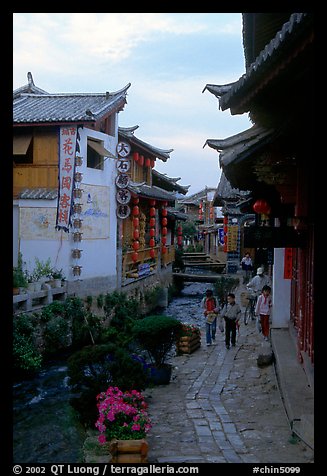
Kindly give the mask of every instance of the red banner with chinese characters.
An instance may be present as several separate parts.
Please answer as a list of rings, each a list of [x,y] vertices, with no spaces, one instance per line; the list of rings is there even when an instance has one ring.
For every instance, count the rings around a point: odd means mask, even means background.
[[[59,170],[58,177],[59,183],[58,185],[59,191],[56,224],[56,229],[62,229],[67,232],[69,231],[69,227],[71,223],[70,218],[71,220],[72,201],[74,184],[75,158],[77,135],[77,127],[61,127],[59,132],[60,136],[59,141]]]
[[[293,253],[292,248],[285,248],[284,255],[284,279],[291,279],[292,277],[292,263]]]

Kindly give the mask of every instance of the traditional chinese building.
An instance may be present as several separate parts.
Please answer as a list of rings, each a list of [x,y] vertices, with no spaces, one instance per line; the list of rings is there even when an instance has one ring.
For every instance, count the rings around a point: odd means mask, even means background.
[[[294,337],[298,359],[303,365],[310,387],[313,388],[314,342],[314,301],[315,275],[314,271],[315,201],[315,179],[316,169],[312,146],[314,139],[313,90],[314,26],[313,13],[243,13],[243,39],[246,68],[245,74],[236,82],[224,85],[207,84],[205,88],[219,99],[219,105],[222,110],[230,109],[231,115],[248,113],[254,125],[248,130],[227,139],[223,143],[208,144],[220,152],[220,165],[232,187],[252,191],[247,212],[257,212],[254,226],[245,229],[244,240],[245,246],[273,249],[273,299],[272,340],[282,338],[284,330]],[[299,398],[299,409],[303,408]]]
[[[189,220],[193,221],[197,228],[197,235],[193,239],[193,244],[200,243],[203,247],[203,251],[213,257],[217,257],[222,245],[219,240],[219,223],[222,227],[222,216],[219,216],[219,210],[213,203],[216,188],[205,187],[205,189],[181,199],[178,200],[180,210],[187,214]]]
[[[213,205],[221,208],[221,212],[223,216],[223,220],[222,237],[219,238],[223,244],[223,250],[226,254],[226,272],[231,274],[236,273],[240,270],[240,262],[245,252],[249,252],[254,263],[255,261],[255,249],[249,249],[244,246],[244,226],[247,226],[254,218],[254,214],[243,214],[242,207],[247,203],[249,192],[233,188],[222,171],[218,186],[213,199]],[[211,140],[206,142],[213,146]]]
[[[119,271],[121,286],[133,288],[140,285],[140,279],[143,287],[149,282],[167,286],[172,280],[172,266],[175,256],[175,249],[178,239],[178,231],[181,227],[180,223],[187,218],[175,209],[176,194],[187,194],[188,187],[181,186],[176,182],[181,179],[170,178],[154,170],[157,159],[165,162],[169,159],[172,149],[166,150],[160,149],[140,139],[134,134],[138,126],[127,128],[119,127],[119,134],[118,155],[120,146],[126,155],[125,163],[126,167],[117,178],[116,185],[118,184],[117,199],[120,203],[120,194],[124,194],[124,205],[118,203],[117,215],[119,219],[118,226],[118,233],[119,239],[118,248],[121,258],[122,267]],[[123,177],[123,184],[118,183]],[[120,167],[119,159],[116,166]]]

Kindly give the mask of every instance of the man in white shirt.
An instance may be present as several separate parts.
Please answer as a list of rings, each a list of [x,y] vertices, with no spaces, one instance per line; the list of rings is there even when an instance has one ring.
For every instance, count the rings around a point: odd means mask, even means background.
[[[271,282],[269,277],[264,274],[264,269],[260,266],[257,270],[257,274],[250,281],[247,285],[247,289],[251,290],[258,297],[261,293],[263,286],[271,286]]]

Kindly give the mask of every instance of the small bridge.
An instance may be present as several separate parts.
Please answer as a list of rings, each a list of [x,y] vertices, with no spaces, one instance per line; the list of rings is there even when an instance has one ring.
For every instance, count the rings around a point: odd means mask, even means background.
[[[214,282],[219,278],[221,274],[226,268],[226,264],[221,262],[205,253],[199,252],[194,252],[192,253],[183,253],[183,263],[186,271],[174,272],[172,276],[181,279],[185,281],[200,282]],[[203,273],[199,274],[188,272],[186,268],[199,269],[203,270]],[[211,274],[205,274],[207,270]]]

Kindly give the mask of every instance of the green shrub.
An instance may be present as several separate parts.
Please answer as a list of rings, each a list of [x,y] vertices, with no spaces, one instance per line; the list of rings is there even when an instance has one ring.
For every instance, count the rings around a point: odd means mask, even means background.
[[[34,316],[30,317],[24,314],[14,317],[13,322],[13,367],[16,375],[31,373],[40,370],[42,363],[42,357],[37,348],[34,342],[34,324],[35,318]]]
[[[147,352],[150,359],[157,367],[163,366],[171,349],[176,341],[178,331],[182,324],[176,319],[174,317],[162,315],[152,315],[136,321],[132,329],[132,332],[136,340],[142,348]]]
[[[88,425],[93,425],[97,417],[96,396],[102,391],[110,386],[117,386],[123,390],[127,390],[131,389],[142,390],[146,387],[147,376],[141,363],[133,359],[126,351],[112,343],[99,345],[87,346],[81,350],[74,353],[68,360],[68,373],[73,394],[71,403],[75,410],[79,413],[81,422]]]

